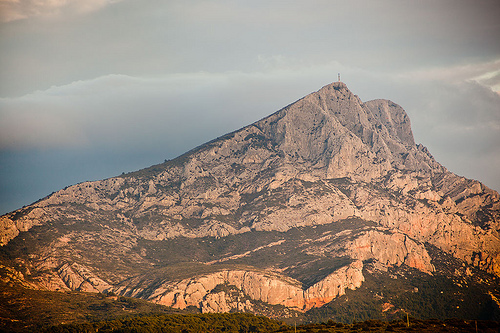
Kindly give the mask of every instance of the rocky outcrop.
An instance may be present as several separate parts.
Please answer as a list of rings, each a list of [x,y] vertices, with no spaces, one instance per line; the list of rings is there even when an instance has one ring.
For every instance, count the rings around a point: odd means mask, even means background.
[[[36,207],[27,207],[29,208],[24,208],[12,213],[0,216],[0,245],[4,245],[17,236],[20,232],[27,231],[34,226],[43,224],[50,220],[50,218],[43,209]]]
[[[111,289],[111,286],[107,283],[93,274],[86,268],[82,266],[75,263],[71,264],[66,263],[59,268],[57,272],[60,277],[64,282],[69,289],[72,290],[88,292],[103,292],[107,290]]]
[[[223,290],[221,291],[211,292],[205,296],[199,304],[202,313],[213,313],[236,312],[255,312],[256,309],[252,301],[247,298],[242,291],[238,290],[234,288],[225,288],[230,290],[228,291]]]
[[[386,232],[375,230],[371,230],[366,232],[363,232],[361,236],[348,243],[343,245],[350,257],[361,260],[374,259],[387,266],[398,266],[405,264],[410,267],[413,267],[423,272],[430,273],[434,271],[434,267],[431,262],[431,258],[423,245],[416,242],[403,233],[397,232]]]
[[[324,279],[307,289],[304,293],[304,305],[303,309],[307,310],[314,307],[319,307],[330,302],[334,298],[345,294],[345,290],[349,289],[353,290],[360,287],[364,279],[362,273],[363,265],[360,260],[356,260],[348,266],[346,266],[336,271],[329,275]]]
[[[290,308],[302,311],[306,311],[314,307],[319,307],[329,302],[336,297],[345,294],[346,289],[353,290],[360,287],[364,279],[362,272],[363,264],[358,260],[347,266],[340,268],[306,290],[302,289],[300,282],[276,273],[242,270],[227,270],[174,282],[168,281],[155,288],[154,292],[146,297],[153,302],[182,309],[191,306],[200,307],[203,312],[209,312],[230,309],[234,307],[227,304],[237,303],[234,298],[229,297],[228,291],[220,290],[222,286],[231,286],[240,293],[236,293],[237,297],[246,296],[252,300],[259,301],[273,305],[283,305]],[[119,288],[116,292],[134,295],[134,291]],[[251,308],[251,302],[244,302],[243,308]]]

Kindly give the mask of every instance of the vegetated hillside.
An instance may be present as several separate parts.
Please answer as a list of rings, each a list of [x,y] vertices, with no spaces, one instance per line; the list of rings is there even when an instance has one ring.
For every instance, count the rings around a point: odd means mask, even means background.
[[[247,332],[280,332],[284,333],[291,332],[305,332],[322,333],[333,332],[337,333],[358,331],[381,332],[454,332],[496,332],[500,327],[500,322],[482,321],[468,321],[456,319],[441,321],[435,319],[431,320],[420,320],[409,317],[388,322],[384,322],[377,320],[370,320],[348,324],[337,323],[330,320],[323,323],[296,325],[289,325],[263,317],[239,313],[241,314],[202,314],[180,315],[153,315],[137,317],[131,317],[104,322],[62,325],[48,328],[44,332],[113,332],[202,332],[232,332],[236,333]]]
[[[18,284],[6,283],[0,280],[0,332],[39,332],[50,327],[66,324],[76,326],[96,322],[109,320],[142,314],[185,314],[191,311],[174,309],[138,299],[119,296],[111,294],[87,293],[75,291],[56,292],[52,291],[28,289]]]
[[[0,290],[0,332],[59,332],[215,332],[337,332],[369,331],[374,332],[477,332],[497,332],[500,327],[500,321],[468,320],[445,320],[431,319],[423,320],[401,313],[386,321],[375,320],[351,321],[347,323],[337,322],[331,319],[302,325],[300,318],[288,319],[288,323],[250,314],[201,314],[191,307],[191,312],[169,308],[133,298],[95,293],[42,291],[25,289],[18,285],[10,286],[2,284]]]
[[[406,310],[424,317],[498,318],[500,241],[500,195],[477,181],[457,176],[438,163],[425,147],[414,142],[409,118],[401,107],[388,100],[377,100],[364,103],[341,82],[331,84],[248,126],[207,143],[175,159],[143,170],[96,182],[86,182],[65,188],[27,207],[0,217],[1,260],[10,273],[4,279],[19,281],[29,288],[66,291],[111,292],[182,309],[193,306],[204,312],[249,312],[277,318],[300,318],[305,321],[333,318],[347,322],[354,318],[389,318]],[[473,297],[480,305],[473,308]]]

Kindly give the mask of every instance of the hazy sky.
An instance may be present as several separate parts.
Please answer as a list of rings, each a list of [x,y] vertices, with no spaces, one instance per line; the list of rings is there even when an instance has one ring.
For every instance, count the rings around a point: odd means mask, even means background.
[[[401,105],[409,113],[416,142],[426,145],[436,159],[452,172],[481,181],[491,188],[500,190],[500,6],[499,0],[365,1],[308,0],[264,1],[186,0],[180,1],[124,0],[0,0],[0,214],[17,209],[66,186],[88,180],[102,179],[149,166],[174,157],[202,143],[253,122],[336,80],[339,71],[348,87],[364,101],[377,98],[389,99]]]

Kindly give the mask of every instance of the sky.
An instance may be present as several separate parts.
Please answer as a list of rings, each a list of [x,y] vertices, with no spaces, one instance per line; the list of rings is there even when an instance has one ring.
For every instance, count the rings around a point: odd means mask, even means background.
[[[389,99],[403,107],[410,117],[416,143],[423,143],[439,162],[456,174],[479,180],[489,187],[500,191],[500,2],[496,0],[425,0],[421,1],[393,0],[364,1],[310,0],[265,1],[193,0],[0,0],[0,215],[28,205],[52,192],[83,181],[103,179],[150,166],[175,157],[205,142],[258,120],[336,80],[338,72],[349,89],[363,100]]]

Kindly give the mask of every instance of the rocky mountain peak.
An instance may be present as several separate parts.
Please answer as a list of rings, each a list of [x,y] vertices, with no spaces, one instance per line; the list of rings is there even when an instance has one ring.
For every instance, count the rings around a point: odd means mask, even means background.
[[[415,144],[408,115],[399,105],[387,100],[376,100],[364,103],[348,89],[346,83],[334,82],[303,98],[272,115],[253,124],[283,152],[290,164],[308,164],[316,174],[326,178],[353,177],[367,180],[385,175],[392,168],[414,170],[441,171],[441,168],[430,155],[418,150]]]
[[[408,115],[399,105],[384,99],[363,102],[341,82],[334,82],[252,124],[202,145],[170,161],[114,178],[70,186],[17,211],[0,217],[1,265],[13,264],[34,287],[61,290],[111,291],[176,307],[199,306],[202,311],[258,311],[262,303],[285,306],[288,311],[307,311],[322,306],[381,274],[392,280],[398,274],[404,280],[416,273],[425,282],[435,275],[448,280],[448,275],[481,272],[492,276],[475,281],[493,281],[500,273],[500,195],[478,182],[455,175],[435,161],[425,146],[415,144]],[[451,258],[457,262],[455,273],[443,268]],[[10,258],[8,263],[2,263],[2,258]]]

